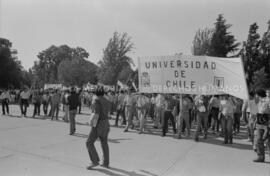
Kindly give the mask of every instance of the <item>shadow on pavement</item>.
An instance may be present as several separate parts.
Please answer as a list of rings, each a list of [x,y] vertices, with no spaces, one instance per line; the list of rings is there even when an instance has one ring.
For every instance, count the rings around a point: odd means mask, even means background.
[[[116,143],[117,144],[121,142],[119,141],[129,140],[133,140],[130,138],[119,138],[117,139],[108,139],[108,142],[112,143]],[[76,137],[86,138],[87,140],[88,136],[88,135],[85,134],[75,133],[72,135]]]
[[[208,138],[206,139],[201,139],[199,142],[207,143],[220,146],[224,147],[228,147],[233,148],[245,150],[252,150],[252,145],[250,144],[242,144],[238,143],[228,144],[223,144],[223,140],[219,140],[215,138]]]
[[[158,175],[151,173],[147,171],[141,170],[139,171],[146,173],[144,174],[138,173],[134,171],[127,171],[122,169],[111,167],[108,169],[94,169],[92,170],[97,171],[105,174],[111,176],[158,176]]]

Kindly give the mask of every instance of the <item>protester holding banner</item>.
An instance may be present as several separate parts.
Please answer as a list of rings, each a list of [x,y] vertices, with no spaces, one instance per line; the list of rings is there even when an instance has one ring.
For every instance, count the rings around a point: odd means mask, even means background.
[[[221,117],[220,115],[222,126],[222,128],[224,132],[224,144],[232,144],[233,142],[233,118],[234,110],[235,106],[230,96],[228,95],[224,95],[223,98],[223,100],[221,100],[220,107]]]
[[[176,134],[176,128],[175,119],[173,113],[177,108],[177,103],[175,99],[173,99],[172,95],[168,94],[165,98],[165,105],[164,118],[164,122],[162,130],[162,135],[163,137],[167,135],[166,134],[168,130],[168,120],[170,120],[172,124],[174,134]]]
[[[203,127],[204,135],[204,139],[208,138],[207,137],[208,125],[208,111],[207,106],[208,108],[208,102],[205,96],[203,95],[198,95],[195,99],[195,104],[197,124],[194,140],[197,141],[199,141],[199,134],[201,130],[202,125]]]
[[[163,95],[162,94],[158,94],[155,99],[155,113],[154,124],[154,128],[157,128],[162,127],[164,118],[164,113],[165,99]]]
[[[181,95],[180,100],[180,112],[178,116],[178,133],[177,138],[180,139],[182,135],[182,131],[184,124],[185,124],[187,131],[187,137],[191,136],[190,135],[190,127],[191,129],[190,122],[191,119],[190,114],[191,116],[190,112],[193,108],[193,104],[190,99],[188,95]]]
[[[219,131],[219,127],[220,121],[218,119],[219,110],[220,104],[220,100],[218,95],[214,95],[210,100],[208,109],[210,113],[209,115],[211,120],[211,128],[214,133],[216,129],[217,133]]]

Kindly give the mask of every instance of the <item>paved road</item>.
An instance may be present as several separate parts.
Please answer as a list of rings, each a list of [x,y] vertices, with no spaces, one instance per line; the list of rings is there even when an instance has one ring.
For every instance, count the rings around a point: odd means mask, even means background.
[[[224,176],[230,175],[241,176],[270,176],[270,162],[269,157],[266,157],[268,163],[253,163],[252,160],[256,156],[247,140],[244,133],[239,134],[234,141],[236,144],[223,146],[222,139],[211,135],[208,140],[197,143],[190,139],[184,139],[178,140],[171,137],[161,137],[159,132],[151,130],[151,134],[140,134],[135,130],[128,133],[123,133],[123,128],[116,128],[112,127],[109,137],[109,141],[111,162],[111,169],[104,169],[99,167],[93,171],[86,170],[86,166],[90,163],[85,145],[86,138],[91,128],[86,125],[87,119],[87,114],[78,115],[77,120],[77,132],[75,136],[68,135],[68,124],[61,121],[56,121],[27,118],[18,118],[19,111],[17,106],[11,106],[11,113],[14,116],[0,116],[0,176],[7,176],[75,176],[166,176],[215,176],[219,175]],[[99,154],[101,151],[99,141],[96,144]],[[85,108],[83,113],[87,113]]]

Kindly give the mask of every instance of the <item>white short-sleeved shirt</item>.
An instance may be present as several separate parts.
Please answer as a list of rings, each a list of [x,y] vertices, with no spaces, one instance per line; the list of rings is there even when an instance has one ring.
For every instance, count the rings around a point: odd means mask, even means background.
[[[28,90],[27,92],[23,91],[22,93],[21,91],[20,97],[23,99],[29,99],[30,97],[30,92]]]

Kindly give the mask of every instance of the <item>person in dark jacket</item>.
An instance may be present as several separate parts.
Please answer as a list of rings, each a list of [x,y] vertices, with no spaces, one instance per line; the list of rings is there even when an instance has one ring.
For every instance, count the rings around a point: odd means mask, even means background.
[[[99,87],[98,89],[97,87],[96,93],[95,93],[97,97],[94,101],[93,106],[93,113],[97,114],[99,117],[96,127],[92,127],[86,143],[86,145],[89,155],[91,162],[92,160],[92,165],[88,166],[87,169],[90,170],[99,165],[100,160],[94,144],[98,137],[99,138],[101,143],[103,154],[104,159],[103,160],[103,164],[100,166],[107,168],[109,167],[109,152],[108,139],[109,129],[110,131],[109,116],[108,116],[110,109],[110,102],[104,96],[104,92],[105,94],[103,87]]]
[[[79,98],[74,87],[72,87],[71,90],[71,94],[68,98],[68,100],[67,104],[69,107],[69,111],[70,127],[70,135],[73,135],[74,134],[76,130],[75,123],[75,117],[77,112],[77,108],[79,104]]]

